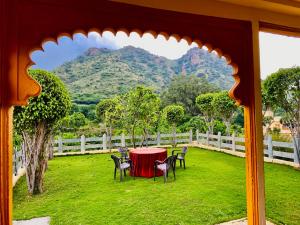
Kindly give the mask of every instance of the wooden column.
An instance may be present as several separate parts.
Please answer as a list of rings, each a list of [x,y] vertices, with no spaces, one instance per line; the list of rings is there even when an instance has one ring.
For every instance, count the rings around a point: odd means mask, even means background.
[[[253,71],[253,81],[250,85],[250,92],[249,94],[251,97],[248,105],[244,107],[245,136],[246,156],[246,172],[247,194],[247,205],[248,225],[266,225],[265,216],[265,203],[264,180],[264,172],[263,149],[262,119],[261,92],[261,85],[259,63],[259,31],[257,22],[253,22]]]
[[[7,107],[2,104],[0,107],[0,166],[0,225],[12,225],[12,107]]]

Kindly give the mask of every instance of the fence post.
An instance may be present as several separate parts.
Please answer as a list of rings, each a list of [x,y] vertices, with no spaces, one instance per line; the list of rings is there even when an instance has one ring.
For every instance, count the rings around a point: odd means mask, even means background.
[[[160,146],[161,144],[161,135],[159,131],[157,133],[157,146]]]
[[[125,135],[123,132],[121,135],[121,147],[126,147],[125,140]]]
[[[209,145],[209,131],[206,131],[206,144]]]
[[[300,143],[300,138],[295,138],[294,140],[293,138],[294,148],[294,162],[295,164],[299,164],[299,160],[298,156],[297,147],[296,147],[297,145],[299,149]]]
[[[191,128],[190,130],[189,133],[190,131],[189,138],[189,143],[192,144],[193,140],[193,132]]]
[[[58,138],[58,152],[61,153],[63,152],[63,145],[62,138],[60,135]]]
[[[174,146],[175,147],[177,143],[177,138],[176,131],[177,130],[173,131],[173,138],[174,144],[173,142]]]
[[[199,130],[197,128],[196,133],[196,139],[198,145],[199,143]]]
[[[18,172],[17,163],[18,165],[17,159],[18,161],[17,157],[17,153],[16,148],[12,149],[14,150],[14,164],[13,165],[14,169],[13,167],[14,173],[14,175],[17,176],[17,170]]]
[[[268,157],[272,159],[273,159],[273,151],[272,136],[270,135],[268,135],[267,143],[268,147]]]
[[[236,145],[235,136],[235,132],[233,132],[232,135],[232,150],[235,151],[236,151]]]
[[[107,137],[105,132],[103,135],[103,143],[102,141],[103,145],[103,150],[107,150]]]
[[[85,152],[85,148],[86,140],[84,135],[82,135],[81,138],[81,152]]]
[[[218,148],[221,149],[221,142],[222,144],[221,137],[221,132],[218,132]]]

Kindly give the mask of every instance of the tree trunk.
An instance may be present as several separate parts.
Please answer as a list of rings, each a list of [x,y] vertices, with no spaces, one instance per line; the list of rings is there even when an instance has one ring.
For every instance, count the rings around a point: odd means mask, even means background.
[[[133,126],[131,131],[132,135],[132,139],[133,147],[136,148],[135,141],[135,127]]]
[[[229,121],[225,121],[226,131],[227,136],[230,136],[230,127],[231,123]]]
[[[50,133],[47,129],[47,124],[40,122],[37,126],[35,132],[32,134],[25,132],[22,133],[25,145],[25,157],[26,175],[28,190],[29,194],[38,194],[43,192],[43,181],[44,175],[47,165],[49,154],[48,149],[49,151],[48,145],[49,143]]]
[[[111,153],[112,145],[112,127],[110,124],[109,131],[109,138],[108,136],[109,140],[108,138],[109,142],[108,140],[109,146],[110,151]]]
[[[177,144],[176,141],[176,127],[177,126],[173,125],[173,147],[175,148]]]
[[[148,147],[148,143],[147,136],[148,138],[147,131],[146,129],[143,129],[143,133],[142,138],[140,145],[140,147],[141,147],[145,146],[144,143],[145,141],[146,143],[147,148]]]

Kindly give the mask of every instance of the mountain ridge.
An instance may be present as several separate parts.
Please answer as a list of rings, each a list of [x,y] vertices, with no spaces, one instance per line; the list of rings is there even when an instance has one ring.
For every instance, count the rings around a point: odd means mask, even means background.
[[[75,59],[65,63],[53,70],[62,80],[68,87],[75,102],[83,104],[89,104],[96,103],[101,99],[108,98],[118,94],[123,94],[136,85],[145,85],[153,88],[159,93],[167,87],[173,77],[181,74],[186,76],[193,75],[207,79],[209,82],[217,86],[222,90],[228,89],[233,85],[234,81],[232,77],[232,68],[226,64],[225,60],[212,53],[208,53],[205,49],[193,48],[187,51],[188,52],[178,59],[172,60],[165,57],[155,55],[141,48],[137,48],[132,46],[128,46],[115,50],[104,48],[89,48],[86,52]]]

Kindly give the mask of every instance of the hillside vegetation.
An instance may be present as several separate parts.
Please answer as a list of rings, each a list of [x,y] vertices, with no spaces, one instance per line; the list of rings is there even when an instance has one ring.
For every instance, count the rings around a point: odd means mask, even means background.
[[[131,88],[137,85],[143,85],[152,87],[159,93],[167,86],[173,77],[182,74],[187,76],[192,75],[205,78],[209,82],[215,85],[222,90],[228,90],[233,85],[232,68],[226,64],[225,60],[219,58],[214,54],[209,53],[202,49],[196,48],[190,49],[187,53],[177,60],[170,60],[164,57],[156,56],[142,49],[129,46],[116,50],[93,48],[88,49],[85,53],[74,60],[66,63],[55,69],[54,71],[63,81],[68,87],[75,103],[84,104],[94,104],[98,102],[102,99],[109,98],[117,94],[121,94],[125,93]]]

